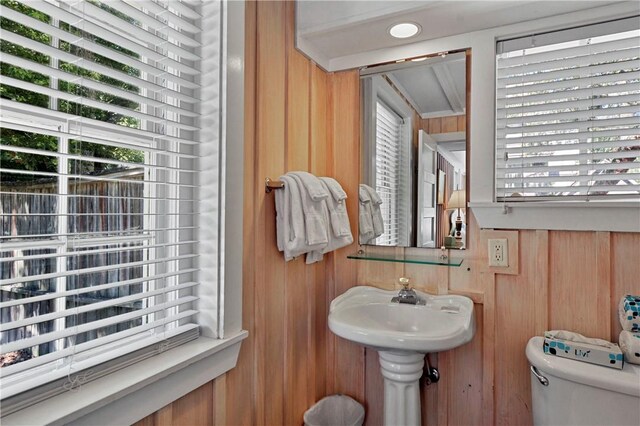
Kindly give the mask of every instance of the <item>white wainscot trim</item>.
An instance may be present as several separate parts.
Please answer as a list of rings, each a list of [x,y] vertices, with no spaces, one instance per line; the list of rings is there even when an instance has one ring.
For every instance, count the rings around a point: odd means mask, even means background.
[[[200,338],[81,386],[77,391],[71,391],[54,397],[2,418],[2,425],[81,425],[132,424],[230,370],[236,365],[242,340],[248,336],[247,331],[241,331],[233,336],[225,339]]]
[[[506,229],[533,229],[581,231],[640,232],[640,202],[608,202],[604,201],[572,202],[540,202],[503,203],[499,202],[470,202],[469,206],[481,228]]]

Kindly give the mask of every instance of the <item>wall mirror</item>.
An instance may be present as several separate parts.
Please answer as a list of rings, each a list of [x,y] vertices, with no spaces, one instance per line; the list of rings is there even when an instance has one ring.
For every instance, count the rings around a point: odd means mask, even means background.
[[[359,190],[359,244],[364,245],[433,248],[465,248],[468,237],[466,228],[467,148],[466,116],[467,110],[467,56],[465,51],[364,68],[360,71],[361,85],[362,129],[361,178]]]

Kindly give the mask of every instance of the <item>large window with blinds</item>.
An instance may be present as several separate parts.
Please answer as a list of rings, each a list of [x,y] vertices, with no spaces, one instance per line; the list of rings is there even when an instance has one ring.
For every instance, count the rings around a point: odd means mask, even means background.
[[[497,42],[497,65],[496,180],[496,199],[502,201],[640,198],[640,31],[638,17]]]
[[[402,175],[403,167],[402,161],[404,152],[402,130],[403,132],[403,118],[379,99],[376,103],[376,128],[375,159],[376,165],[375,188],[382,201],[380,208],[384,223],[384,233],[375,240],[377,245],[386,245],[395,246],[399,244],[401,221],[401,184],[404,180]]]
[[[375,240],[376,245],[384,245],[395,246],[408,244],[408,208],[406,200],[410,198],[406,172],[409,168],[409,144],[406,120],[379,97],[376,102],[375,179],[375,188],[382,201],[380,205],[380,210],[384,224],[384,233]]]
[[[1,15],[0,136],[0,324],[3,414],[38,400],[37,392],[54,395],[129,364],[198,337],[198,237],[199,151],[202,37],[199,2],[171,1],[28,1],[0,0]],[[217,80],[215,67],[208,70],[208,80]],[[206,54],[215,60],[220,51]]]

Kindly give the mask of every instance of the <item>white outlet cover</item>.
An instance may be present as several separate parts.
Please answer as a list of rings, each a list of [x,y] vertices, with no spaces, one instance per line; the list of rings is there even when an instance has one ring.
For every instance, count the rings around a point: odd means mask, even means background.
[[[500,267],[509,267],[508,258],[508,239],[488,239],[488,248],[489,266]]]

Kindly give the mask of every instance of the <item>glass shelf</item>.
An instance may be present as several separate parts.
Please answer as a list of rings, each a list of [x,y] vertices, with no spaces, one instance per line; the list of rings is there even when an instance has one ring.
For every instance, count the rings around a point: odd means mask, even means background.
[[[439,265],[453,267],[459,267],[463,262],[464,258],[453,258],[449,257],[442,259],[439,254],[429,255],[422,254],[418,255],[402,254],[404,255],[357,252],[347,256],[348,259],[378,261],[416,264],[435,265]]]

